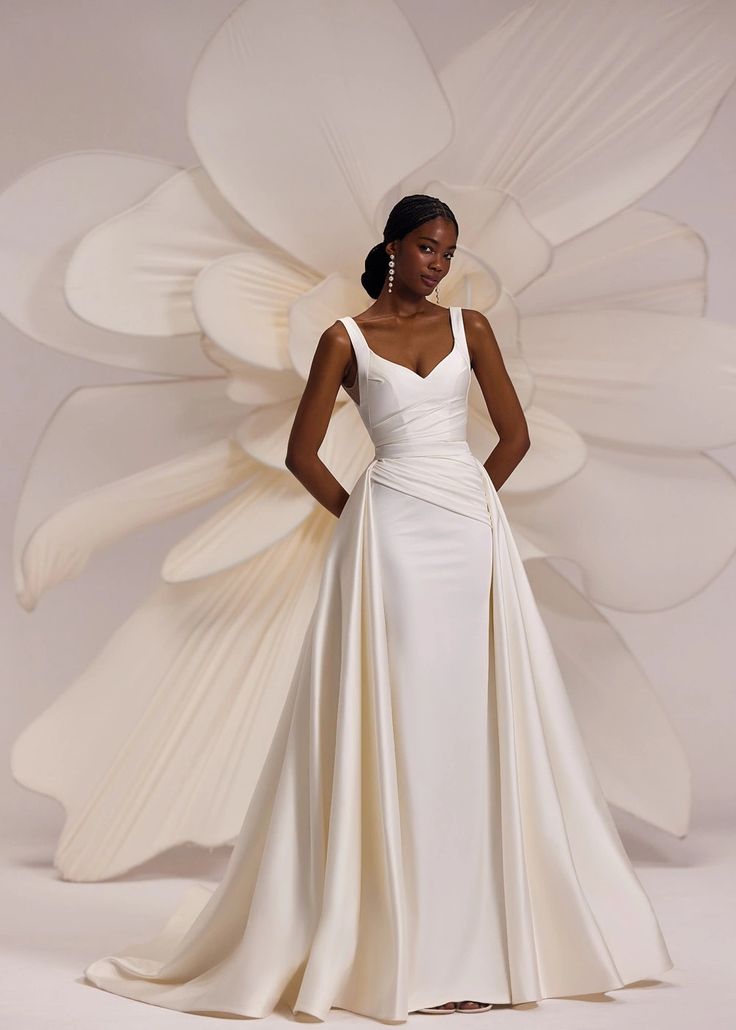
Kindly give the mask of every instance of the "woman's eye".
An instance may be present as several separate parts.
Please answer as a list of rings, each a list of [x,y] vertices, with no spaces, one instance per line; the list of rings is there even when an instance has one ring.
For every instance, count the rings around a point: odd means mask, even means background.
[[[425,245],[420,245],[421,249],[424,250],[430,250],[432,249],[429,245],[423,244]],[[444,255],[446,258],[451,259],[455,255],[452,253]]]

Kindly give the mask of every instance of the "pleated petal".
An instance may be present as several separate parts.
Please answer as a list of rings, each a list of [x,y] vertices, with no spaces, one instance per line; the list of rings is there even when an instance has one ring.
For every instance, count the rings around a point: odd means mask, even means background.
[[[94,881],[116,876],[175,845],[190,841],[210,848],[235,839],[289,688],[296,659],[316,598],[324,557],[336,520],[322,509],[314,511],[293,534],[244,564],[205,579],[183,584],[162,584],[116,631],[83,674],[15,740],[10,763],[16,782],[60,801],[67,818],[53,862],[67,880]],[[76,761],[67,760],[72,746]]]
[[[252,408],[267,404],[271,404],[299,396],[304,389],[304,382],[298,374],[292,371],[281,371],[247,363],[233,356],[205,335],[202,339],[202,348],[213,363],[223,370],[228,376],[226,393],[228,397],[235,402],[248,408]]]
[[[68,264],[65,287],[67,302],[80,317],[96,325],[124,332],[168,336],[184,332],[198,332],[200,328],[192,307],[192,290],[195,278],[206,264],[246,247],[271,247],[226,203],[201,167],[195,167],[177,172],[131,208],[95,226],[77,245]]]
[[[167,554],[162,570],[162,577],[170,582],[179,582],[213,574],[245,561],[294,531],[318,503],[292,474],[260,466],[250,478],[245,488],[218,511],[175,545]],[[254,459],[245,458],[251,466],[255,465]]]
[[[547,555],[569,558],[580,566],[583,593],[594,602],[625,611],[652,611],[674,606],[697,594],[728,564],[736,549],[736,483],[725,469],[707,456],[679,451],[651,451],[602,446],[586,440],[588,456],[585,466],[575,475],[550,490],[529,495],[509,494],[504,501],[511,522]]]
[[[496,302],[490,309],[482,309],[489,322],[500,349],[506,370],[511,379],[522,407],[525,409],[531,404],[534,392],[534,381],[533,376],[521,350],[519,338],[520,326],[519,315],[514,298],[503,288]],[[475,413],[484,418],[488,418],[488,408],[476,377],[472,375],[468,398],[469,408],[475,409]]]
[[[218,373],[199,347],[199,335],[171,335],[166,339],[128,335],[89,324],[70,309],[63,291],[67,264],[76,244],[93,226],[137,202],[170,178],[176,167],[161,161],[113,152],[90,151],[66,154],[38,164],[9,185],[0,196],[0,309],[4,317],[30,338],[63,352],[108,365],[172,375],[205,375]],[[187,325],[176,331],[189,334],[195,326]],[[114,291],[122,285],[117,280],[107,286]]]
[[[736,441],[736,328],[698,318],[643,311],[593,310],[582,312],[561,312],[524,318],[521,324],[522,351],[535,378],[535,402],[575,427],[584,436],[634,447],[655,447],[696,450],[724,446]]]
[[[365,308],[367,296],[358,278],[351,280],[336,272],[327,276],[290,306],[288,317],[289,328],[288,345],[291,362],[304,382],[307,378],[318,342],[324,330],[340,317],[352,312],[357,313]]]
[[[501,297],[503,285],[496,271],[463,246],[458,245],[450,270],[440,285],[441,305],[448,308],[453,306],[470,308],[483,311],[493,309]]]
[[[677,836],[685,836],[689,827],[691,800],[691,774],[685,750],[649,680],[615,629],[594,606],[546,561],[529,561],[525,566],[535,597],[552,640],[565,685],[604,793],[611,804]]]
[[[360,277],[366,252],[377,242],[371,221],[378,200],[387,189],[446,145],[452,136],[452,116],[427,57],[402,13],[390,0],[332,2],[317,0],[307,5],[297,0],[255,0],[237,7],[205,49],[194,72],[188,100],[188,131],[201,161],[224,196],[256,229],[323,275],[339,267],[346,275]]]
[[[237,372],[230,376],[227,387],[227,395],[233,401],[251,409],[284,402],[293,403],[298,400],[304,389],[304,381],[295,371],[280,371],[241,364]]]
[[[587,451],[585,442],[571,427],[547,411],[532,405],[525,410],[530,440],[530,447],[523,459],[503,484],[504,497],[508,494],[526,494],[552,487],[575,475],[585,464]],[[474,455],[484,462],[498,442],[498,436],[487,414],[482,416],[469,406],[468,421],[468,440]]]
[[[555,246],[638,201],[680,163],[702,134],[736,75],[734,48],[736,8],[719,0],[672,3],[668,0],[617,0],[536,0],[516,10],[456,56],[439,73],[456,122],[452,145],[400,184],[406,194],[428,179],[501,188],[516,197],[534,227]]]
[[[253,471],[255,463],[231,440],[223,440],[165,464],[157,466],[77,498],[34,530],[20,557],[20,576],[17,588],[19,601],[29,611],[35,607],[41,595],[52,587],[81,573],[93,555],[136,530],[197,507],[237,486]]]
[[[295,263],[275,254],[270,254],[250,248],[207,265],[198,276],[194,285],[193,302],[197,320],[208,336],[227,352],[248,364],[278,371],[292,371],[288,345],[288,308],[318,282],[319,278],[300,269]]]
[[[298,403],[292,400],[255,410],[244,417],[236,432],[236,438],[245,451],[264,464],[279,469],[285,469],[285,460],[288,441]],[[327,464],[328,455],[335,462],[343,452],[346,458],[362,445],[368,447],[369,438],[353,402],[347,399],[337,401],[318,455]]]
[[[164,578],[172,582],[201,577],[245,561],[296,529],[313,510],[317,502],[292,473],[264,466],[251,476],[244,490],[177,544],[166,557],[162,573]],[[351,402],[342,407],[333,417],[337,425],[336,430],[328,431],[319,452],[321,458],[340,483],[351,493],[359,476],[373,456],[374,448]]]
[[[624,211],[555,248],[553,265],[544,274],[514,297],[523,318],[548,312],[623,309],[646,310],[693,316],[704,315],[706,294],[706,252],[703,240],[694,230],[662,213],[632,208]]]
[[[450,206],[460,225],[459,247],[456,257],[465,250],[492,271],[494,279],[514,296],[546,272],[552,261],[552,249],[549,243],[527,219],[517,199],[500,189],[460,185],[450,182],[430,180],[423,184],[420,192],[440,197]],[[384,197],[379,206],[376,220],[382,229],[391,208],[403,195],[403,191],[397,187]],[[491,305],[460,297],[450,303],[484,309]],[[451,281],[456,262],[454,257],[450,275],[442,282],[443,303],[446,282]]]
[[[140,527],[190,508],[235,485],[244,477],[249,463],[235,443],[226,443],[242,416],[242,409],[226,399],[224,379],[167,381],[79,389],[65,399],[50,420],[31,460],[17,509],[14,542],[15,580],[20,602],[32,609],[43,591],[82,570],[90,554]]]

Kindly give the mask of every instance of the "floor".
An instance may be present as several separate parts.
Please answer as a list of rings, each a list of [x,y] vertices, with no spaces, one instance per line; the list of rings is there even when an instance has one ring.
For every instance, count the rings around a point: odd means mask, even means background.
[[[83,884],[61,881],[51,863],[54,840],[18,841],[3,844],[0,853],[0,909],[3,913],[1,964],[4,984],[0,997],[0,1026],[19,1030],[153,1030],[157,1028],[232,1025],[232,1020],[187,1014],[144,1005],[103,992],[83,982],[80,972],[86,963],[157,929],[190,880],[218,881],[229,850],[178,849],[113,882]],[[736,1026],[736,832],[711,827],[699,828],[680,841],[617,816],[625,846],[654,905],[676,966],[659,981],[649,981],[601,996],[551,1000],[478,1014],[411,1015],[407,1024],[416,1027],[464,1027],[468,1030],[543,1028],[547,1030],[691,1030],[695,1027],[722,1030]],[[327,1024],[374,1027],[386,1024],[333,1009]],[[258,1021],[259,1030],[295,1022],[289,1011]]]

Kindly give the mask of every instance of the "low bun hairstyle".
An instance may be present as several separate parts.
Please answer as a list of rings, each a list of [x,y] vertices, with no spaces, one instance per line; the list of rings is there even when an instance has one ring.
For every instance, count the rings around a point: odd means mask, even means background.
[[[435,197],[420,194],[403,197],[391,210],[385,226],[382,241],[370,249],[365,260],[365,270],[361,277],[361,283],[368,294],[375,300],[380,295],[388,272],[389,256],[385,248],[387,243],[402,238],[423,223],[438,217],[446,218],[452,222],[459,234],[459,228],[455,216],[447,204]]]

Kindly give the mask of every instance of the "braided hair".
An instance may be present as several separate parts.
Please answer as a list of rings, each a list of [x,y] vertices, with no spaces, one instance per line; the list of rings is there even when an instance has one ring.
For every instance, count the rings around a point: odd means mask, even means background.
[[[388,272],[389,256],[385,249],[386,243],[402,238],[423,223],[441,216],[453,222],[456,232],[460,232],[457,221],[449,206],[437,198],[421,194],[404,196],[391,210],[384,229],[383,241],[375,245],[368,253],[365,260],[365,270],[361,277],[361,282],[367,293],[374,299],[378,298],[382,289]]]

